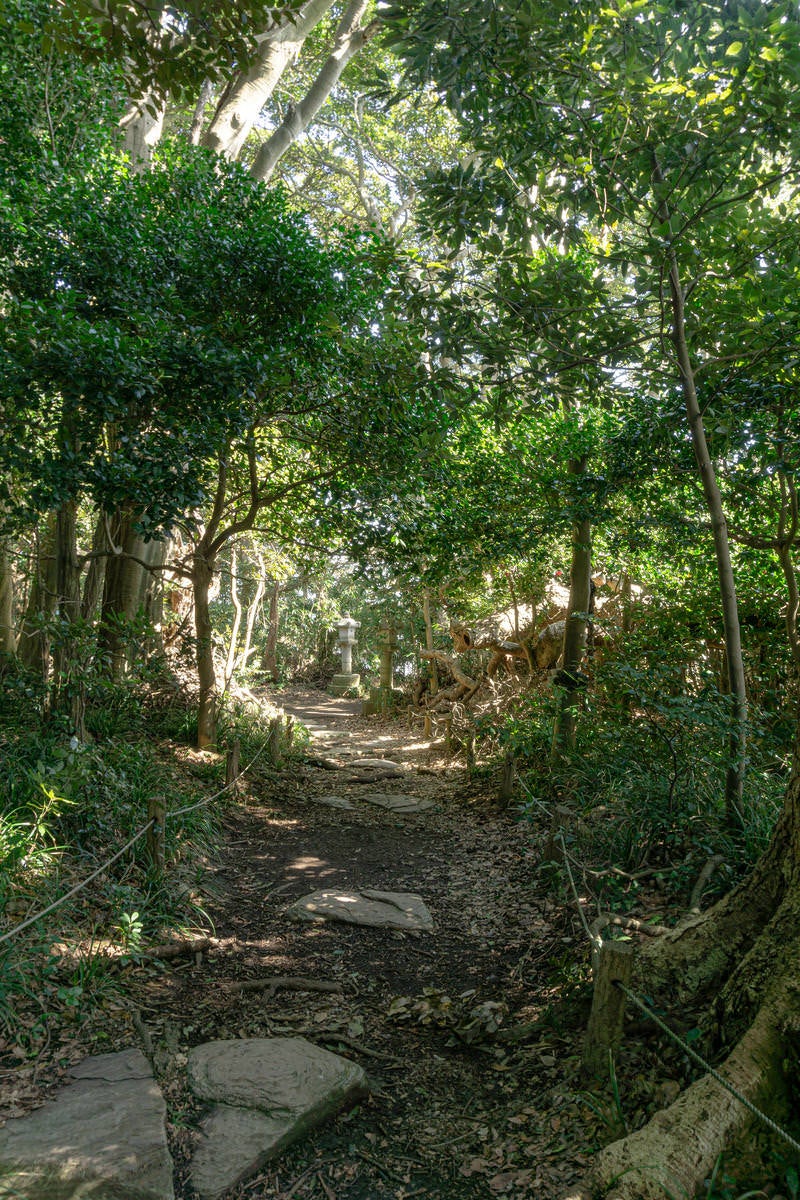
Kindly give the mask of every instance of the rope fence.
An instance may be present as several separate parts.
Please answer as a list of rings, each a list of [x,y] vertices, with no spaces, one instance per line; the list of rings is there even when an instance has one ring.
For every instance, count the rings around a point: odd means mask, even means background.
[[[116,853],[88,876],[44,909],[28,917],[15,927],[0,936],[0,944],[9,940],[44,917],[57,909],[86,887],[101,874],[147,833],[155,822],[151,819]]]
[[[152,816],[130,839],[125,845],[84,879],[79,882],[45,908],[27,917],[20,923],[4,933],[0,934],[0,945],[11,940],[46,916],[55,911],[72,898],[83,890],[118,860],[143,837],[151,830],[158,830],[158,820]],[[171,820],[184,815],[212,802],[236,787],[239,779],[251,769],[268,747],[269,743],[265,741],[250,761],[236,776],[216,792],[192,804],[165,814],[165,820]]]
[[[790,1145],[794,1151],[800,1153],[800,1144],[771,1118],[760,1110],[664,1022],[645,1001],[617,979],[613,984],[620,992],[664,1033],[687,1054],[690,1059],[700,1066],[752,1114]]]
[[[591,929],[586,919],[571,867],[563,834],[559,832],[556,839],[561,845],[565,866],[579,915],[591,948],[593,968],[595,976],[595,1002],[600,995],[600,1005],[612,1009],[610,1021],[596,1017],[594,1002],[590,1020],[584,1059],[584,1065],[596,1065],[604,1060],[607,1066],[609,1051],[615,1048],[614,1041],[621,1034],[624,1003],[609,1001],[609,992],[613,991],[633,1004],[685,1053],[689,1059],[699,1066],[740,1103],[749,1112],[800,1155],[800,1143],[775,1121],[756,1106],[653,1011],[652,1007],[618,975],[629,977],[632,968],[633,954],[630,943],[614,939],[606,940],[596,931]],[[591,1046],[593,1026],[605,1026],[601,1046]],[[600,970],[603,960],[609,965],[606,973]]]

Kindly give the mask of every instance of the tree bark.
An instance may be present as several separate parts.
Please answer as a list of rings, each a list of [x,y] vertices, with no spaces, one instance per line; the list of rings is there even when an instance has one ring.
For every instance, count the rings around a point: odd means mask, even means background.
[[[352,0],[337,27],[332,51],[304,98],[296,105],[289,106],[285,118],[260,148],[251,169],[254,178],[265,183],[270,180],[280,159],[300,137],[325,103],[348,63],[380,28],[377,19],[364,28],[361,23],[368,6],[368,0]]]
[[[0,537],[0,652],[11,655],[15,654],[16,644],[14,617],[14,577],[11,558],[8,551],[9,547],[9,540],[5,537]]]
[[[106,566],[99,641],[101,649],[108,655],[111,677],[119,680],[132,665],[130,643],[125,634],[124,622],[132,622],[145,606],[149,582],[149,573],[141,563],[155,561],[159,543],[146,541],[134,530],[136,515],[128,510],[120,513],[108,526],[107,541],[111,540],[110,548],[113,552],[106,560]]]
[[[749,879],[702,916],[694,916],[669,935],[646,944],[641,951],[633,992],[666,995],[673,1011],[687,997],[704,993],[712,1001],[719,1042],[734,1047],[718,1071],[761,1111],[784,1124],[789,1110],[787,1073],[793,1061],[792,1036],[800,962],[800,742],[798,738],[783,808],[769,845]],[[571,1196],[607,1197],[614,1200],[663,1200],[664,1195],[694,1196],[722,1152],[744,1132],[761,1124],[708,1074],[690,1086],[669,1108],[655,1116],[645,1127],[600,1152],[582,1189]]]
[[[570,571],[570,590],[565,624],[557,710],[554,724],[550,763],[554,765],[575,747],[577,723],[577,695],[580,682],[580,669],[586,645],[587,631],[587,619],[591,598],[591,521],[585,518],[573,525],[572,556]],[[570,473],[577,477],[586,471],[586,459],[572,461],[569,466]]]
[[[430,595],[427,588],[423,595],[423,617],[425,625],[426,649],[429,653],[429,670],[431,699],[435,698],[439,688],[439,680],[437,663],[432,654],[434,648],[432,623],[430,609]],[[426,711],[423,732],[425,737],[432,737],[432,726],[430,713]]]
[[[234,615],[224,676],[224,687],[227,688],[233,676],[236,664],[238,640],[242,617],[242,605],[239,595],[237,571],[238,567],[238,559],[235,546],[231,550],[230,570],[231,590],[231,599],[234,611]]]
[[[255,593],[248,606],[243,647],[239,661],[240,668],[246,669],[248,660],[253,652],[252,645],[252,638],[256,620],[263,598],[265,590],[265,571],[263,559],[259,554],[259,574]]]
[[[672,337],[694,454],[711,523],[721,601],[729,684],[733,707],[725,791],[726,812],[729,820],[741,822],[747,747],[747,695],[736,589],[729,544],[727,524],[714,468],[710,457],[701,409],[698,400],[686,329],[685,299],[676,250],[671,244],[668,255],[672,324]],[[665,201],[657,209],[660,220],[666,223],[670,218],[670,211]],[[665,180],[657,161],[654,168],[654,179],[663,184]]]
[[[262,668],[269,673],[272,681],[277,683],[278,677],[277,650],[279,627],[279,602],[280,586],[278,582],[274,581],[270,590],[269,611],[268,615],[266,644],[262,661]]]
[[[257,61],[249,71],[238,76],[224,92],[210,125],[201,140],[203,145],[220,154],[233,159],[238,157],[249,133],[286,69],[296,60],[306,39],[332,6],[334,0],[307,0],[291,20],[287,20],[270,33],[264,34]]]
[[[53,653],[53,708],[68,715],[74,733],[82,741],[86,739],[85,724],[86,698],[85,664],[84,656],[86,648],[79,645],[80,635],[77,629],[81,616],[81,569],[77,552],[77,501],[71,499],[64,502],[56,514],[54,550],[56,603],[60,626]]]
[[[192,580],[194,604],[196,644],[196,660],[199,688],[197,746],[201,749],[216,745],[217,698],[217,685],[213,658],[212,627],[209,606],[209,594],[214,571],[214,558],[202,548],[195,552],[192,561]]]
[[[152,107],[147,107],[152,98],[148,96],[130,103],[128,110],[120,123],[123,135],[123,149],[128,154],[132,171],[137,174],[145,172],[149,167],[153,151],[162,137],[165,112],[165,106],[154,111]]]
[[[28,668],[41,674],[43,682],[48,680],[50,660],[50,637],[42,622],[55,612],[57,598],[55,557],[56,517],[52,511],[47,518],[42,536],[37,533],[33,572],[18,643],[18,655],[21,662]]]
[[[196,146],[200,144],[203,124],[205,119],[205,109],[211,98],[212,90],[211,80],[206,79],[202,84],[191,122],[188,137],[189,143]]]
[[[81,605],[81,614],[83,619],[93,623],[101,600],[104,587],[106,565],[107,561],[104,552],[108,546],[108,539],[106,528],[107,514],[99,511],[95,523],[91,551],[93,556],[90,560],[84,581]]]

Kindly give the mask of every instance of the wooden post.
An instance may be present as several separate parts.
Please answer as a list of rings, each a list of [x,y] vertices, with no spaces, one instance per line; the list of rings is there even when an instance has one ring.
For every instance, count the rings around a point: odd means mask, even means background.
[[[269,728],[269,757],[274,766],[279,766],[281,761],[281,721],[280,717],[275,717],[270,721]]]
[[[634,957],[633,943],[617,940],[603,941],[600,946],[594,983],[593,1001],[586,1034],[582,1057],[582,1066],[585,1072],[594,1076],[606,1076],[609,1069],[609,1053],[613,1053],[621,1043],[625,1003],[624,994],[613,984],[618,981],[628,986],[631,979]]]
[[[290,753],[292,749],[295,730],[295,718],[290,713],[286,717],[286,734],[285,732],[287,751]]]
[[[475,732],[473,727],[467,730],[465,737],[465,747],[466,765],[469,778],[472,779],[475,767]]]
[[[237,790],[236,783],[240,773],[240,743],[237,738],[232,744],[228,751],[226,762],[226,777],[225,781],[226,787],[233,791]]]
[[[147,853],[153,870],[158,873],[163,873],[165,866],[165,811],[163,803],[159,798],[151,797],[148,801],[148,820],[152,822],[147,831],[146,838]]]
[[[515,764],[513,751],[509,749],[505,754],[499,796],[499,801],[505,808],[509,805],[513,797],[513,791],[515,776]]]

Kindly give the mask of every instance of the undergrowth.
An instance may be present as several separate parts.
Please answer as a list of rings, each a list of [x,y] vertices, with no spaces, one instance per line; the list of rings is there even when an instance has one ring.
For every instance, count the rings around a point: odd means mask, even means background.
[[[503,731],[505,745],[513,750],[522,780],[523,810],[539,826],[548,814],[563,812],[566,836],[586,863],[612,865],[627,874],[626,892],[631,892],[631,877],[643,872],[659,873],[663,887],[675,898],[687,898],[700,871],[713,855],[723,861],[709,880],[706,895],[721,894],[753,864],[766,846],[782,802],[790,751],[771,734],[772,727],[758,711],[752,711],[745,807],[737,828],[725,822],[724,785],[731,701],[708,681],[692,692],[683,687],[677,668],[641,670],[617,663],[598,670],[590,693],[581,694],[577,746],[557,767],[550,764],[550,743],[556,697],[538,695],[519,705]],[[624,876],[608,872],[602,885],[611,901]]]
[[[193,719],[185,701],[153,679],[140,678],[115,685],[105,680],[87,693],[87,741],[79,742],[59,718],[48,714],[43,691],[32,677],[13,664],[5,664],[0,709],[0,937],[57,900],[114,855],[148,822],[148,800],[157,796],[169,814],[217,790],[224,781],[224,757],[181,752],[179,733],[192,733]],[[108,953],[135,955],[142,947],[165,939],[170,933],[208,925],[194,890],[198,866],[214,843],[219,815],[226,802],[224,798],[167,821],[165,833],[166,873],[154,874],[147,857],[145,836],[73,898],[0,944],[0,1040],[19,1054],[34,1053],[44,1043],[52,1019],[83,1017],[116,986]],[[241,739],[243,764],[264,744],[263,725],[229,707],[223,716],[223,735]]]

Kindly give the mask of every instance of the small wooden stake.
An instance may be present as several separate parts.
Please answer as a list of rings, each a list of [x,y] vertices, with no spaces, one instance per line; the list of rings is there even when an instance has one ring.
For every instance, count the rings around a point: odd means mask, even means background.
[[[286,730],[285,734],[287,749],[290,753],[293,747],[293,742],[295,730],[295,719],[290,713],[286,717]]]
[[[237,738],[232,744],[228,751],[226,762],[226,773],[225,786],[233,791],[237,790],[236,785],[240,772],[240,743]]]
[[[281,761],[281,720],[279,716],[271,720],[269,726],[269,757],[274,766],[279,766]]]
[[[160,799],[151,797],[148,801],[148,820],[152,822],[146,833],[146,844],[148,856],[152,867],[157,873],[163,873],[165,866],[165,844],[164,840],[165,824],[165,811],[163,803]]]
[[[622,1038],[625,1002],[624,994],[613,984],[617,981],[629,986],[631,978],[634,958],[634,948],[632,943],[615,940],[608,940],[601,943],[597,960],[592,1007],[587,1028],[582,1058],[583,1070],[594,1076],[606,1076],[609,1068],[609,1052],[613,1053],[618,1048]]]
[[[504,757],[503,771],[499,794],[499,801],[504,807],[508,806],[513,798],[513,792],[515,776],[515,764],[513,751],[507,750]]]

